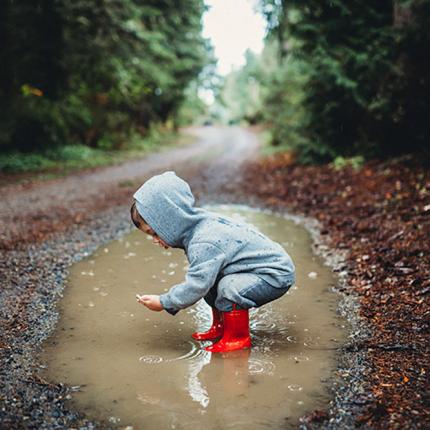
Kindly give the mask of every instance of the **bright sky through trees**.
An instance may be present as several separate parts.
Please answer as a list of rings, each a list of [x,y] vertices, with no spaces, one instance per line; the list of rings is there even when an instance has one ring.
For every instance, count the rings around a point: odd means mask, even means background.
[[[217,67],[218,72],[222,75],[228,74],[232,68],[237,68],[245,63],[244,55],[247,49],[251,49],[254,53],[259,53],[263,47],[263,39],[265,35],[265,21],[262,16],[255,11],[255,4],[256,0],[206,0],[205,3],[210,9],[203,15],[203,36],[211,39],[215,52],[215,56],[218,60]],[[201,89],[198,94],[206,103],[211,104],[213,101],[213,91]]]
[[[204,26],[203,33],[204,37],[210,38],[215,49],[215,55],[218,60],[218,69],[219,73],[224,75],[228,73],[232,67],[238,67],[244,64],[244,54],[248,48],[257,53],[261,51],[263,47],[263,40],[265,33],[265,21],[262,16],[254,10],[255,0],[206,0],[205,4],[211,8],[204,14],[203,20]]]

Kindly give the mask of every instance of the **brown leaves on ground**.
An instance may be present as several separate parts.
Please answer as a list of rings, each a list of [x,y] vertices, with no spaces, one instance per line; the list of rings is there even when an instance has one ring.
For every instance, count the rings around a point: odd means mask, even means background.
[[[371,388],[375,401],[368,406],[368,412],[357,419],[357,425],[364,424],[373,427],[401,426],[397,428],[425,427],[429,420],[429,404],[427,396],[429,389],[429,343],[430,241],[430,170],[415,157],[405,157],[385,162],[371,161],[358,170],[347,167],[337,171],[332,165],[314,166],[291,165],[288,158],[268,159],[248,166],[243,184],[245,191],[255,194],[270,206],[287,207],[297,212],[317,218],[323,225],[323,234],[327,234],[332,247],[349,250],[347,265],[350,289],[360,296],[361,313],[373,330],[372,339],[365,345],[371,370],[366,381]]]

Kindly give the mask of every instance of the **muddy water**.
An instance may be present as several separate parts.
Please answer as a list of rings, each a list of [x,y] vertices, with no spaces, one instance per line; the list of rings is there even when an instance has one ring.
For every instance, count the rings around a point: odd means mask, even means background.
[[[91,417],[108,421],[111,426],[131,426],[135,429],[247,429],[286,428],[295,426],[299,417],[307,411],[325,406],[328,400],[324,379],[330,376],[334,366],[334,349],[340,345],[344,335],[343,322],[336,314],[336,296],[329,290],[334,282],[331,272],[311,251],[309,234],[301,227],[280,217],[233,206],[218,206],[210,209],[250,222],[279,243],[293,256],[297,269],[297,284],[281,299],[250,312],[253,347],[249,350],[213,355],[201,349],[204,344],[191,340],[192,331],[210,326],[210,309],[203,301],[173,316],[163,312],[152,312],[135,302],[135,293],[163,293],[172,285],[182,281],[187,268],[187,261],[182,250],[165,250],[153,244],[150,237],[138,231],[99,249],[96,253],[72,267],[60,308],[60,320],[56,332],[47,343],[42,360],[48,364],[47,379],[81,387],[73,396],[73,403]]]

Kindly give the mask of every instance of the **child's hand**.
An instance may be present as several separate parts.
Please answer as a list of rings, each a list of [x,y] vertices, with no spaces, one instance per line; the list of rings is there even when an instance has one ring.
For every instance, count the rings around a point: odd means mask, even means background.
[[[161,303],[158,295],[145,295],[139,296],[141,295],[136,295],[137,301],[145,306],[149,309],[155,311],[161,311],[164,309]]]

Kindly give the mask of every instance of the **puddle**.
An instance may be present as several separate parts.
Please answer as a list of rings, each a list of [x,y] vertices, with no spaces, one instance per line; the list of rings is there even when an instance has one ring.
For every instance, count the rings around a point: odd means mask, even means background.
[[[135,429],[258,429],[295,427],[299,417],[307,411],[324,407],[329,401],[324,383],[334,369],[334,350],[344,339],[343,320],[335,314],[337,297],[329,290],[335,281],[329,268],[322,265],[322,261],[312,253],[310,236],[305,229],[281,217],[232,206],[220,206],[209,208],[227,215],[244,219],[281,244],[292,256],[297,269],[297,285],[280,299],[250,312],[253,349],[220,355],[204,351],[200,346],[210,344],[193,341],[190,333],[210,325],[210,308],[202,301],[173,317],[165,312],[151,312],[135,301],[135,293],[163,293],[172,285],[183,280],[187,263],[184,252],[176,249],[165,250],[153,244],[149,237],[137,230],[120,240],[98,249],[96,253],[72,267],[60,308],[60,319],[55,333],[46,343],[41,360],[49,365],[45,377],[52,381],[81,387],[72,400],[77,408],[95,419],[106,420],[113,426],[131,426]]]

